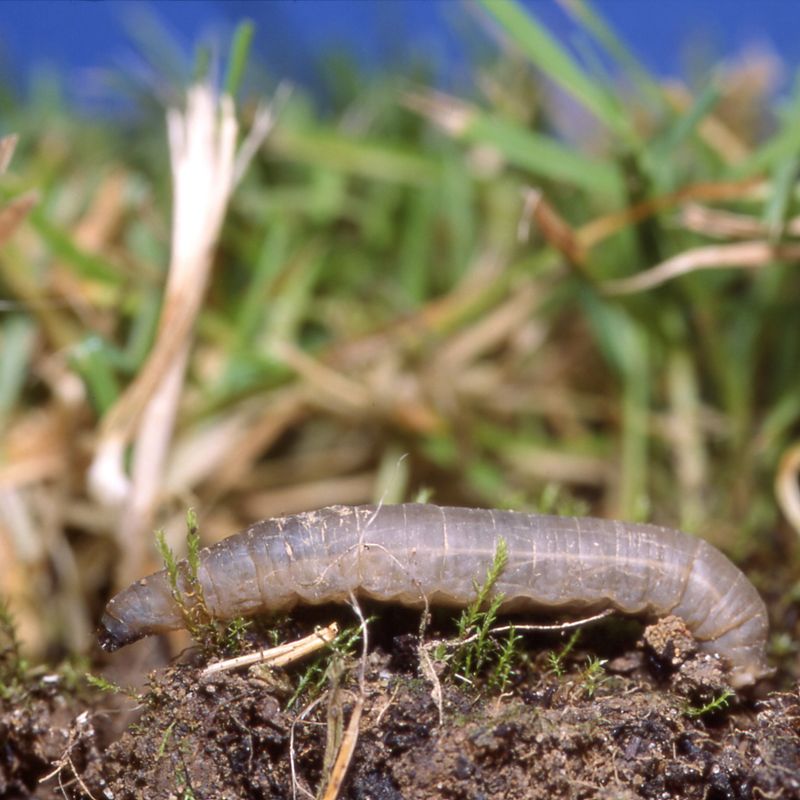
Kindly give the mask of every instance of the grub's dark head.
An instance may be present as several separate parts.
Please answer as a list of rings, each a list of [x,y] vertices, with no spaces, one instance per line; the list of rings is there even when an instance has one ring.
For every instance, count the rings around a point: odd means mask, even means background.
[[[101,648],[107,652],[112,652],[140,638],[139,634],[132,632],[129,626],[124,622],[118,619],[107,609],[101,619],[100,626],[97,633],[98,640]]]
[[[142,579],[132,584],[110,600],[101,619],[98,638],[101,647],[108,652],[112,652],[145,636],[182,627],[183,622],[181,614],[173,599],[165,574],[161,572]]]

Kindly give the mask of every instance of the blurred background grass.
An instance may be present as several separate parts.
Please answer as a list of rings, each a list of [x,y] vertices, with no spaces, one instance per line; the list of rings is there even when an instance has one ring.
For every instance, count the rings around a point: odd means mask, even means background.
[[[576,0],[564,4],[595,49],[579,57],[548,33],[534,12],[510,2],[483,1],[478,14],[487,31],[472,91],[456,97],[434,90],[424,65],[414,74],[366,74],[340,59],[326,71],[330,101],[324,111],[299,87],[281,101],[277,123],[232,199],[200,315],[158,505],[158,524],[178,532],[187,506],[196,507],[205,539],[212,542],[259,518],[337,503],[401,502],[425,493],[437,503],[505,507],[655,521],[699,533],[741,561],[771,601],[778,629],[798,633],[797,535],[781,511],[796,519],[800,372],[797,176],[800,130],[798,91],[775,99],[775,61],[766,55],[711,65],[689,83],[656,79],[592,8]],[[32,653],[85,652],[100,608],[114,587],[116,512],[91,498],[86,479],[104,417],[142,368],[156,335],[169,259],[171,196],[163,102],[180,103],[189,77],[216,59],[200,46],[191,65],[168,53],[149,52],[153,74],[173,77],[157,87],[128,73],[115,76],[126,114],[90,117],[75,112],[57,80],[42,81],[24,98],[0,85],[2,132],[20,137],[12,162],[0,184],[0,478],[0,584]],[[276,88],[243,50],[232,56],[240,117],[247,127],[258,99],[248,87]]]

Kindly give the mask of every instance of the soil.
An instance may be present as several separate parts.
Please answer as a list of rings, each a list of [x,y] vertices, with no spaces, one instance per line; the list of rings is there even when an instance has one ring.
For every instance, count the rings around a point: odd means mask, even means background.
[[[502,693],[485,682],[457,680],[439,663],[441,707],[436,703],[433,678],[422,675],[414,627],[379,618],[370,624],[372,643],[360,685],[357,654],[338,660],[315,692],[308,688],[291,707],[289,701],[308,664],[293,665],[285,674],[252,668],[202,677],[197,663],[184,663],[154,671],[136,700],[115,693],[84,695],[58,676],[29,678],[0,702],[0,798],[173,798],[177,800],[321,797],[333,759],[343,729],[361,698],[364,704],[354,754],[338,796],[349,800],[571,798],[747,800],[758,798],[800,798],[800,695],[797,690],[771,692],[769,684],[700,713],[725,691],[724,669],[709,656],[697,656],[670,620],[648,630],[644,641],[659,642],[660,655],[606,624],[559,660],[552,657],[564,644],[554,639],[527,652],[510,672]],[[598,654],[607,660],[602,670],[588,668],[588,658]]]

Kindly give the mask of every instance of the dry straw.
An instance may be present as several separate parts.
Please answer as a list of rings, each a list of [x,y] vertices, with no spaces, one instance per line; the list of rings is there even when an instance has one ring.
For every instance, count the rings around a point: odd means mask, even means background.
[[[184,384],[194,325],[202,305],[211,272],[213,258],[229,201],[251,158],[273,127],[275,103],[259,109],[249,135],[237,150],[238,127],[233,100],[229,95],[218,96],[209,84],[201,83],[189,88],[185,112],[173,108],[166,113],[173,185],[173,212],[170,262],[158,332],[151,353],[138,376],[105,417],[90,472],[90,488],[97,501],[119,510],[117,533],[122,555],[117,582],[124,583],[141,573],[148,551],[147,533],[152,526]],[[130,473],[125,467],[125,452],[131,446]]]

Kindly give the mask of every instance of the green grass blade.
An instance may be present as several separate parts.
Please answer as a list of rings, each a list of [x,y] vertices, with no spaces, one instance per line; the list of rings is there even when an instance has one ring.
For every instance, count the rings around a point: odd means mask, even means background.
[[[187,57],[187,52],[173,33],[163,22],[155,7],[144,4],[131,4],[125,11],[124,26],[138,53],[153,70],[153,74],[158,75],[162,85],[172,87],[182,86],[186,81],[191,64]]]
[[[581,24],[622,68],[626,77],[636,86],[641,96],[647,100],[656,111],[668,113],[669,108],[661,87],[648,71],[616,33],[586,0],[560,0],[560,5]]]
[[[461,137],[464,141],[490,145],[496,148],[511,165],[525,169],[537,177],[565,183],[587,191],[608,196],[618,196],[621,185],[616,165],[606,160],[594,159],[581,153],[549,136],[526,129],[504,119],[477,111],[462,132]]]
[[[636,336],[637,346],[628,351],[622,401],[621,464],[618,503],[619,514],[622,518],[632,520],[646,519],[648,511],[647,488],[649,442],[648,424],[650,393],[650,381],[645,336]]]
[[[303,320],[307,318],[311,297],[325,262],[327,253],[322,251],[317,242],[312,242],[306,249],[295,257],[294,262],[284,276],[280,293],[273,297],[268,311],[263,339],[265,352],[269,352],[275,342],[296,341],[298,329]]]
[[[441,214],[446,221],[448,234],[447,258],[449,262],[446,278],[454,281],[463,274],[469,263],[476,237],[477,225],[475,217],[477,190],[470,175],[463,169],[463,160],[458,157],[447,157],[444,162],[442,181],[442,203]]]
[[[304,131],[279,127],[271,134],[267,146],[271,152],[283,158],[351,173],[373,179],[416,185],[426,185],[436,181],[440,171],[438,162],[422,152],[402,148],[391,144],[355,138],[338,134],[331,130]]]
[[[778,131],[747,158],[731,169],[731,176],[738,178],[747,177],[775,169],[779,162],[800,152],[800,85],[798,85],[782,115],[782,124]]]
[[[101,415],[107,411],[119,397],[120,391],[113,366],[113,355],[108,353],[101,338],[97,336],[90,336],[78,347],[73,350],[71,356],[71,364],[85,381],[97,413]]]
[[[12,314],[3,319],[0,329],[0,430],[4,421],[17,402],[27,379],[29,372],[29,367],[36,340],[36,326],[33,320],[22,314]]]
[[[438,193],[434,187],[427,187],[414,194],[409,203],[408,215],[399,256],[399,279],[403,286],[409,300],[416,305],[422,302],[428,294],[431,275],[431,254],[433,247],[433,240]]]
[[[115,285],[119,283],[120,277],[119,270],[112,264],[101,257],[87,252],[76,245],[66,232],[60,229],[50,221],[41,208],[35,208],[29,216],[29,220],[38,233],[42,236],[54,255],[62,259],[75,269],[76,273],[83,277],[98,280],[104,283]]]
[[[737,178],[744,178],[768,171],[774,168],[776,163],[800,150],[800,117],[785,126],[747,159],[731,169],[731,176]]]
[[[610,96],[602,85],[589,77],[573,58],[532,15],[514,0],[477,0],[535,66],[597,117],[605,125],[628,141],[635,140],[633,130],[626,114],[620,105]]]
[[[667,131],[663,139],[662,150],[664,156],[670,155],[692,135],[700,123],[711,111],[722,97],[717,81],[712,79],[706,85],[687,112],[677,117],[674,123]]]
[[[793,208],[793,194],[797,181],[800,159],[797,152],[780,161],[775,167],[771,184],[772,192],[765,206],[763,218],[768,227],[770,239],[774,242],[778,242],[782,237],[785,225]]]
[[[119,360],[119,367],[125,371],[132,374],[142,365],[149,354],[156,334],[162,303],[162,293],[157,287],[147,287],[142,290],[138,296],[133,317],[131,321],[126,341]]]
[[[259,325],[269,313],[270,296],[281,269],[287,262],[290,238],[290,226],[284,218],[276,217],[267,230],[257,259],[243,298],[239,304],[236,316],[236,340],[238,346],[245,346],[257,334]]]
[[[224,82],[224,91],[233,98],[239,91],[254,35],[255,27],[251,21],[245,20],[240,22],[235,31],[226,76]]]
[[[647,330],[620,307],[607,303],[588,291],[582,293],[584,308],[598,346],[620,381],[621,386],[622,420],[620,435],[621,461],[616,513],[623,518],[634,520],[643,518],[646,511],[649,439],[648,434],[648,406],[650,399],[650,365],[648,355]]]
[[[212,60],[212,53],[210,48],[205,44],[200,43],[195,50],[192,68],[192,83],[206,83],[211,80]]]
[[[677,116],[660,137],[647,148],[647,160],[656,179],[658,191],[663,193],[674,191],[683,177],[683,173],[674,167],[679,156],[676,151],[689,141],[702,121],[714,108],[722,96],[716,81],[710,80],[687,111]]]

